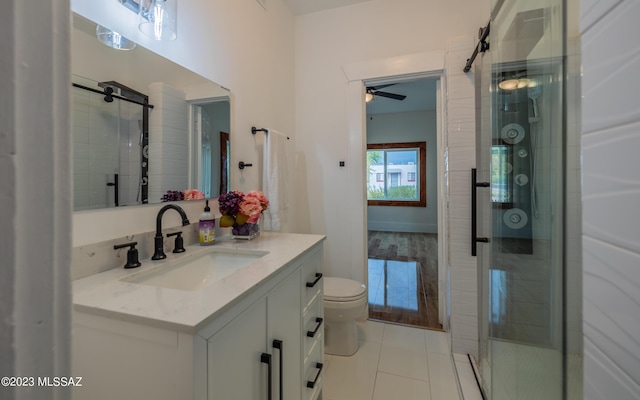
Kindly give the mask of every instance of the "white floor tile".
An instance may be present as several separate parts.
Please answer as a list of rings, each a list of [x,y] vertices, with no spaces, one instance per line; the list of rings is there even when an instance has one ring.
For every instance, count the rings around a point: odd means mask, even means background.
[[[377,343],[381,343],[383,339],[383,335],[385,324],[380,322],[372,321],[368,320],[366,321],[357,323],[358,330],[359,340],[364,340],[373,342]]]
[[[459,400],[459,394],[455,376],[455,372],[450,355],[446,354],[429,353],[428,358],[429,376],[431,395],[432,399],[453,400]]]
[[[360,347],[355,355],[347,357],[325,355],[326,368],[324,373],[323,400],[411,400],[415,399],[426,400],[460,400],[458,387],[446,333],[371,321],[358,323]],[[471,369],[465,354],[457,357]]]
[[[424,332],[426,339],[426,348],[429,353],[447,354],[451,354],[451,347],[447,337],[447,333],[429,330],[425,330]]]
[[[427,358],[425,353],[383,344],[381,350],[378,371],[387,373],[425,381],[429,381],[429,375]]]
[[[413,400],[431,400],[429,386],[427,382],[394,375],[387,374],[379,372],[377,376],[373,400],[388,400],[392,399]]]
[[[349,357],[333,356],[331,362],[324,375],[323,397],[327,399],[338,400],[370,400],[372,397],[378,365],[381,344],[365,341],[361,341],[359,349],[355,354]]]
[[[384,328],[383,345],[392,346],[398,348],[404,348],[411,351],[426,354],[426,347],[425,330],[423,329],[414,328],[397,325],[386,324]]]

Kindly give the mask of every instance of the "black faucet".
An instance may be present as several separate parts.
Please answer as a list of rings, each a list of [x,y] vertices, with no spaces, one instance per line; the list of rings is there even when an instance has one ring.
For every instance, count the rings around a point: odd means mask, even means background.
[[[190,223],[184,211],[180,206],[173,204],[168,204],[161,208],[157,214],[156,223],[156,233],[154,237],[154,255],[152,256],[152,260],[159,260],[167,258],[163,248],[162,221],[162,217],[167,209],[173,209],[177,211],[180,215],[182,219],[182,225],[185,226],[189,225]]]

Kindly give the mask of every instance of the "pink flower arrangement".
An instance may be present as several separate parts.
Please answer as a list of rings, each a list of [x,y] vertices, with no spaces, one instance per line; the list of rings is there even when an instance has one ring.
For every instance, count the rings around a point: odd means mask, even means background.
[[[184,190],[184,200],[195,200],[204,199],[205,197],[203,193],[196,189],[187,189],[189,190]]]
[[[161,199],[162,202],[175,201],[204,199],[205,197],[203,193],[196,189],[190,189],[182,191],[175,191],[169,190]]]
[[[260,191],[252,191],[245,194],[239,191],[233,191],[220,195],[218,199],[219,210],[222,215],[220,222],[220,227],[228,227],[240,225],[247,223],[252,224],[256,224],[264,211],[268,208],[269,202],[266,196]]]

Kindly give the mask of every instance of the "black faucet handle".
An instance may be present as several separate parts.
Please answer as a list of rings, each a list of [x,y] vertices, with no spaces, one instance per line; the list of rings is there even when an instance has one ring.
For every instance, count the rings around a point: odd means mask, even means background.
[[[123,268],[135,268],[141,266],[141,264],[138,259],[138,251],[135,247],[137,244],[137,242],[132,242],[116,245],[114,245],[114,251],[122,248],[129,247],[129,249],[127,252],[127,261]]]
[[[168,237],[176,236],[175,241],[173,253],[181,253],[186,251],[184,247],[184,243],[183,239],[181,235],[184,232],[180,231],[178,231],[173,233],[167,234],[167,238]]]

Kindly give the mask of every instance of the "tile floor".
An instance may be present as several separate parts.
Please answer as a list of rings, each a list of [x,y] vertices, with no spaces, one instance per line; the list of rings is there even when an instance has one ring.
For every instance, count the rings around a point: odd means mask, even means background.
[[[323,388],[323,400],[461,400],[451,355],[447,333],[372,321],[358,323],[359,330],[360,348],[355,355],[348,357],[325,355],[325,368]],[[472,374],[465,374],[464,379],[475,379]]]

